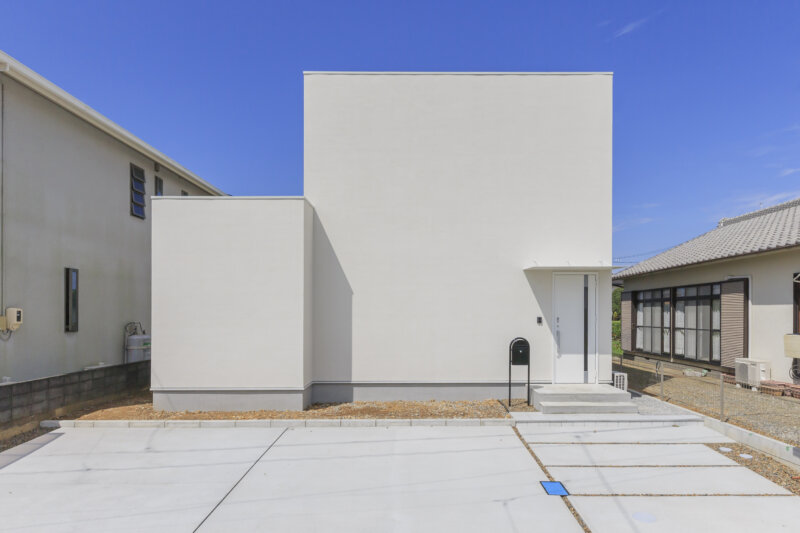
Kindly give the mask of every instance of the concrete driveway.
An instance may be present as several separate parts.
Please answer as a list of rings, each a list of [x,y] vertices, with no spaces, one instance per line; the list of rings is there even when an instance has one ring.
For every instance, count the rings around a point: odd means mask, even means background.
[[[700,425],[632,425],[627,422],[619,427],[606,423],[596,425],[520,424],[519,432],[548,471],[571,492],[567,498],[546,495],[539,482],[549,479],[511,427],[189,428],[60,428],[28,444],[0,454],[0,531],[271,531],[459,532],[584,531],[565,503],[570,502],[593,533],[699,531],[793,531],[800,522],[800,498],[706,446],[704,442],[724,442],[728,439]]]
[[[547,479],[510,427],[375,427],[371,428],[233,428],[227,429],[63,428],[46,435],[50,442],[0,469],[0,530],[109,531],[322,531],[525,531],[543,520],[562,533],[582,531],[561,498],[546,495],[539,482]]]

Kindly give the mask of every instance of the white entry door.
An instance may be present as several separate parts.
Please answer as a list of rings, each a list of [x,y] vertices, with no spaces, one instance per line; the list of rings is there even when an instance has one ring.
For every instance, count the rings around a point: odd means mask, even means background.
[[[569,274],[554,274],[554,346],[553,383],[596,383],[596,336],[596,275],[590,274],[567,273]]]

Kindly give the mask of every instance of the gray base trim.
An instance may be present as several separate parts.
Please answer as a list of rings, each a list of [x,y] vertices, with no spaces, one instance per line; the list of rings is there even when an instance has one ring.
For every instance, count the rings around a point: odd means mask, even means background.
[[[415,401],[440,400],[453,401],[500,399],[508,397],[508,383],[499,382],[491,383],[348,383],[338,382],[332,383],[316,382],[301,390],[223,390],[194,390],[158,389],[152,391],[155,410],[176,411],[244,411],[267,410],[301,410],[313,403],[340,403],[356,401],[394,401],[398,400]],[[526,383],[512,383],[512,397],[517,398],[526,398]]]
[[[327,403],[361,401],[394,401],[398,400],[415,401],[440,400],[451,401],[481,400],[503,398],[508,397],[508,382],[504,383],[314,383],[312,389],[312,403]],[[512,388],[512,396],[516,398],[524,398],[526,394],[526,383],[513,383]]]
[[[254,390],[234,391],[173,391],[169,392],[153,391],[153,401],[154,409],[168,411],[246,411],[269,410],[302,410],[310,404],[310,388],[302,391],[258,391]]]

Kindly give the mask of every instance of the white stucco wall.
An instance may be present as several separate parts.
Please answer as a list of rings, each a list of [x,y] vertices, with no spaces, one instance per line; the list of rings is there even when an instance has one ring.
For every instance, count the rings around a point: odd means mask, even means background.
[[[310,275],[305,274],[309,263],[311,210],[303,198],[161,198],[153,200],[153,320],[152,387],[154,391],[195,391],[273,389],[303,391],[310,369]]]
[[[310,73],[305,75],[305,195],[316,210],[314,230],[314,361],[312,374],[315,382],[411,383],[452,382],[497,383],[507,379],[507,350],[510,339],[522,335],[533,342],[535,379],[549,381],[552,365],[552,270],[523,270],[536,265],[611,265],[612,83],[611,75],[505,74],[338,74]],[[610,379],[610,278],[607,269],[599,269],[598,325],[601,379]],[[525,368],[515,368],[515,379],[524,379]],[[544,325],[536,326],[536,316],[544,316]]]
[[[783,251],[760,254],[681,269],[625,279],[625,291],[723,281],[729,277],[750,277],[749,352],[749,358],[770,360],[773,379],[791,382],[789,375],[791,360],[784,356],[783,335],[793,332],[793,276],[800,271],[800,249],[795,248]]]
[[[74,371],[98,362],[121,363],[124,323],[139,320],[150,331],[150,201],[146,221],[130,216],[130,162],[145,169],[147,195],[154,194],[154,175],[164,178],[165,194],[179,194],[182,188],[193,195],[207,194],[164,168],[155,174],[153,162],[9,78],[0,74],[4,102],[0,124],[3,130],[2,141],[3,218],[1,274],[3,278],[3,307],[21,307],[24,311],[24,325],[6,341],[0,340],[0,375],[22,380]],[[64,333],[64,267],[80,269],[79,332]]]

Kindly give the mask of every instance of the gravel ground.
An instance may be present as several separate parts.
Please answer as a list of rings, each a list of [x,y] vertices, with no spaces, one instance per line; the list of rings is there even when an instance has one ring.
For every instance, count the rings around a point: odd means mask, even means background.
[[[720,418],[721,392],[719,377],[686,377],[679,368],[665,367],[664,389],[664,400],[701,413],[796,446],[800,446],[800,400],[786,397],[776,397],[727,384],[724,387],[724,416]],[[622,370],[628,374],[629,388],[660,398],[661,388],[652,363],[626,361]]]
[[[380,418],[384,419],[399,418],[508,418],[509,416],[504,406],[497,400],[478,401],[404,401],[382,402],[358,402],[335,404],[316,404],[303,411],[283,411],[269,410],[234,412],[209,411],[205,412],[194,411],[170,412],[154,410],[151,402],[97,410],[83,415],[79,419],[90,420],[120,420],[183,419],[200,420],[223,419],[294,419],[327,418]]]
[[[800,471],[790,468],[766,455],[744,445],[737,443],[730,444],[707,444],[707,446],[779,485],[790,491],[796,495],[800,495]],[[750,455],[753,458],[741,458],[740,454]],[[730,452],[723,451],[719,448],[727,448],[731,450]]]
[[[641,394],[635,391],[629,391],[632,395],[632,400],[637,406],[639,410],[639,414],[646,415],[657,415],[686,414],[685,411],[666,402],[663,402],[646,394]]]

